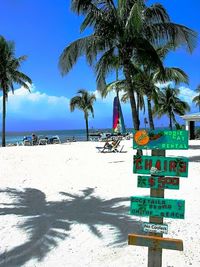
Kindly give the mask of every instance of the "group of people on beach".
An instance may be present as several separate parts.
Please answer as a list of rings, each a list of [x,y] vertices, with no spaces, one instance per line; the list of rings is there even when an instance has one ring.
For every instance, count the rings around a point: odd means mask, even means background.
[[[31,136],[24,136],[23,141],[23,142],[25,141],[29,141],[34,147],[34,145],[38,145],[39,143],[39,137],[34,133],[33,132]],[[46,140],[46,143],[51,144],[53,144],[53,142],[56,138],[57,141],[58,137],[56,136],[52,136],[54,137],[49,138],[46,136],[42,138]]]
[[[32,142],[32,145],[36,145],[38,142],[38,136],[35,134],[33,132],[31,136],[24,136],[23,141],[24,143],[24,141],[28,141]]]

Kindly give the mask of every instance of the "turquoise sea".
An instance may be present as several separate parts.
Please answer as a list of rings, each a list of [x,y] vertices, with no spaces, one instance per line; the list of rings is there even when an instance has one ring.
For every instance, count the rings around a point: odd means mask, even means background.
[[[33,133],[37,135],[39,137],[46,137],[50,138],[53,136],[54,136],[58,135],[62,143],[67,141],[67,139],[71,139],[70,140],[73,138],[77,141],[86,141],[86,131],[83,129],[79,129],[81,130],[58,130],[38,131],[34,131],[14,132],[7,132],[6,135],[6,144],[11,144],[19,142],[23,140],[24,136],[31,136],[32,134]],[[91,133],[96,131],[101,132],[111,133],[112,131],[112,129],[99,129],[97,130],[90,130],[90,134]],[[0,135],[0,146],[1,144],[1,133]],[[131,128],[130,131],[131,133]]]
[[[33,133],[37,135],[39,137],[46,137],[50,138],[53,136],[54,136],[58,135],[62,143],[67,141],[67,139],[71,140],[73,138],[77,141],[86,141],[86,130],[84,129],[80,129],[78,130],[53,130],[37,131],[33,131],[13,132],[7,132],[6,135],[6,144],[11,144],[19,142],[23,140],[24,136],[31,136],[32,134]],[[98,132],[108,133],[112,133],[112,129],[111,128],[109,129],[91,129],[90,128],[89,133]],[[130,133],[134,130],[130,128],[129,128],[125,130],[127,131],[126,132]],[[156,129],[168,129],[168,127],[159,127]],[[1,132],[0,134],[0,147],[1,145]]]

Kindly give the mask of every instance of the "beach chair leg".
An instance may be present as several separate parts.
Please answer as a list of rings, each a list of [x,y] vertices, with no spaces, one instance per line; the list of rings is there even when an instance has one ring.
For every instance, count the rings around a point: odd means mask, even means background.
[[[124,145],[123,145],[120,150],[120,153],[123,151]]]

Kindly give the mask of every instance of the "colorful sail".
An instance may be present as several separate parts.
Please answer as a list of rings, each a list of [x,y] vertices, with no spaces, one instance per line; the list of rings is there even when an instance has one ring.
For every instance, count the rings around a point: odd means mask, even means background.
[[[117,96],[114,98],[113,107],[113,132],[116,133],[122,133],[122,134],[126,132],[126,129],[125,128],[123,116],[120,103],[119,99]]]

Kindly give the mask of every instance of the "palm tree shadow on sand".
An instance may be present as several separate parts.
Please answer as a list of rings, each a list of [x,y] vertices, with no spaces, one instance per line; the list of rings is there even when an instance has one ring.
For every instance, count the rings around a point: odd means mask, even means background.
[[[45,195],[42,191],[32,188],[27,188],[22,191],[11,188],[8,188],[4,190],[0,190],[0,193],[8,194],[13,200],[13,204],[7,203],[1,203],[0,215],[16,215],[23,219],[23,223],[16,226],[26,232],[28,236],[28,240],[22,244],[11,249],[0,255],[0,266],[13,267],[21,266],[31,259],[42,260],[47,254],[49,252],[58,245],[60,241],[70,236],[70,232],[74,224],[84,224],[88,226],[92,234],[101,239],[103,236],[100,230],[100,226],[107,225],[109,229],[114,229],[115,233],[113,237],[113,242],[108,244],[111,246],[121,246],[127,243],[128,234],[132,232],[139,233],[141,232],[141,223],[130,217],[127,205],[123,205],[128,201],[129,203],[129,198],[115,198],[108,200],[102,199],[99,197],[93,195],[94,191],[93,187],[82,190],[80,195],[76,194],[73,195],[65,192],[59,192],[65,200],[57,201],[51,201],[47,202]]]

